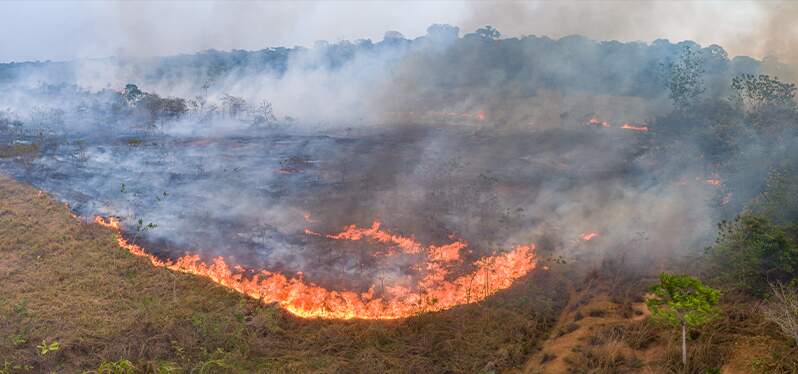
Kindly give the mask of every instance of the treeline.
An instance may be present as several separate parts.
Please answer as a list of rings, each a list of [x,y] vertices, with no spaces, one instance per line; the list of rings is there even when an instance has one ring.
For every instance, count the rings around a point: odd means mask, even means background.
[[[428,94],[473,89],[486,90],[494,93],[511,92],[515,95],[534,95],[539,89],[582,90],[610,95],[652,97],[663,94],[663,67],[678,59],[684,48],[694,50],[700,55],[709,91],[724,91],[729,87],[725,83],[738,74],[758,74],[765,70],[778,70],[784,67],[773,60],[762,62],[746,57],[730,58],[721,47],[714,45],[702,48],[692,41],[673,43],[666,40],[657,40],[649,44],[640,42],[594,41],[581,36],[569,36],[558,39],[533,35],[516,38],[502,38],[499,31],[489,26],[461,36],[459,28],[447,25],[431,25],[426,35],[410,40],[396,32],[387,32],[381,41],[376,42],[366,39],[333,43],[317,42],[313,47],[269,48],[256,51],[222,51],[210,50],[193,54],[141,59],[131,58],[116,58],[88,61],[94,64],[106,63],[119,69],[140,72],[136,78],[138,84],[171,83],[193,83],[199,90],[206,82],[224,79],[238,79],[258,74],[269,74],[279,78],[291,69],[336,71],[360,59],[394,68],[395,79],[420,85],[416,91]],[[6,83],[32,76],[52,82],[60,80],[72,84],[77,72],[87,61],[34,62],[0,64],[0,83]]]

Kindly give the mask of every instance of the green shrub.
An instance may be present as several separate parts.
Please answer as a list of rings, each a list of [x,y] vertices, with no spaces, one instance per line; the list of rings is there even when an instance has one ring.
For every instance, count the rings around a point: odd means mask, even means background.
[[[754,296],[763,297],[770,289],[767,282],[779,282],[788,284],[798,277],[798,246],[785,230],[762,216],[747,213],[730,222],[725,221],[719,225],[720,233],[715,245],[707,249],[713,275],[721,283]]]

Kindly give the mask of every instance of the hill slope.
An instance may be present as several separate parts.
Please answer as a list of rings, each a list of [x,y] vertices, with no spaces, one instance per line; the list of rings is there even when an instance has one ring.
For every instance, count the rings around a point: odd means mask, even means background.
[[[68,208],[33,188],[0,175],[0,285],[0,372],[78,372],[97,369],[101,365],[128,360],[142,372],[166,372],[167,367],[212,372],[471,372],[520,367],[549,332],[565,301],[558,297],[565,290],[562,280],[552,272],[539,272],[484,303],[398,321],[317,321],[296,319],[274,306],[265,305],[227,290],[207,280],[151,267],[147,260],[120,250],[111,231],[73,218]],[[59,349],[42,354],[36,345],[59,343]]]

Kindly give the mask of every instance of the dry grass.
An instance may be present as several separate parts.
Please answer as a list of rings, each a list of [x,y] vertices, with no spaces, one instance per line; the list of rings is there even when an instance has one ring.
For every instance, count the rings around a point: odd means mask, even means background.
[[[517,286],[478,305],[463,306],[450,311],[390,322],[300,320],[273,306],[263,305],[200,278],[151,267],[146,260],[133,256],[117,248],[112,233],[94,225],[84,224],[70,217],[68,208],[33,189],[0,176],[0,351],[0,372],[78,372],[127,365],[127,360],[141,372],[167,372],[170,367],[185,372],[311,372],[330,373],[353,372],[373,373],[394,372],[419,373],[457,372],[472,373],[521,366],[550,331],[562,306],[563,282],[554,272],[537,272]],[[59,342],[59,348],[42,354],[37,345]]]
[[[39,152],[40,147],[36,144],[14,144],[5,146],[0,144],[0,158],[8,158],[22,156],[29,156],[34,155]]]

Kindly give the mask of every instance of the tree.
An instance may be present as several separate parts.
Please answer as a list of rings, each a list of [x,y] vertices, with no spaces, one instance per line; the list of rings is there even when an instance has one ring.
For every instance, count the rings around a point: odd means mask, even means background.
[[[129,106],[135,106],[136,102],[137,102],[143,97],[144,93],[134,84],[127,84],[124,89],[122,96],[128,105]]]
[[[485,39],[496,40],[494,39],[499,39],[501,37],[501,33],[496,29],[489,25],[484,27],[483,27],[476,30],[475,33],[481,37]]]
[[[655,296],[647,301],[647,305],[651,311],[654,318],[674,326],[680,326],[682,334],[682,363],[687,366],[687,357],[686,338],[687,328],[701,325],[710,321],[718,315],[719,311],[716,306],[721,292],[705,285],[699,279],[686,275],[661,273],[660,278],[660,283],[651,287],[650,292]]]
[[[776,324],[781,329],[785,336],[795,340],[798,345],[798,287],[785,285],[780,283],[775,284],[770,284],[773,294],[770,302],[762,306],[763,313],[766,319]]]
[[[772,78],[767,75],[760,75],[756,76],[749,74],[743,74],[733,78],[732,83],[732,87],[736,92],[736,98],[744,107],[747,111],[752,112],[759,111],[766,108],[781,107],[790,107],[794,105],[793,99],[795,95],[796,88],[795,84],[780,82],[777,77]]]
[[[738,217],[733,221],[725,221],[719,224],[719,235],[715,245],[706,250],[718,281],[756,297],[764,297],[770,289],[767,283],[775,282],[789,283],[798,276],[798,246],[786,231],[766,218],[752,213],[747,213]]]
[[[670,97],[678,110],[684,110],[696,103],[697,99],[705,90],[703,81],[704,67],[704,60],[697,50],[689,46],[684,48],[683,52],[678,62],[674,63],[669,63],[666,68],[668,76],[667,79],[667,86],[670,92]]]
[[[232,118],[236,118],[246,110],[247,106],[245,99],[227,94],[223,94],[221,98],[222,105],[225,112]]]

